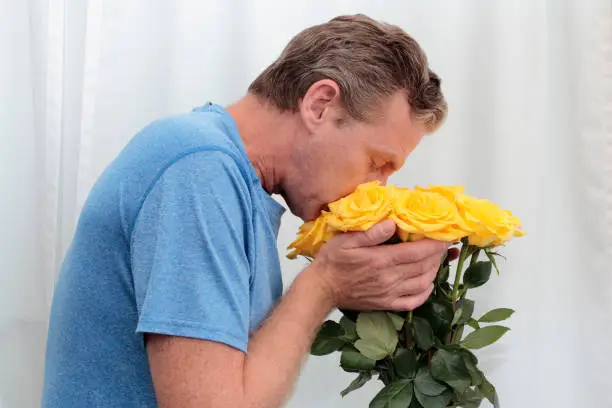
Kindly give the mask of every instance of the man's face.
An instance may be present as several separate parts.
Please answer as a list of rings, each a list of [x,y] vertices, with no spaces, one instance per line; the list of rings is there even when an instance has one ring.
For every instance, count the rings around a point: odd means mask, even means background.
[[[376,180],[386,184],[388,177],[403,165],[407,157],[420,141],[425,133],[424,124],[412,120],[409,103],[404,92],[398,92],[382,101],[376,108],[381,114],[367,123],[350,119],[336,106],[328,106],[328,111],[321,115],[321,121],[310,128],[310,132],[297,140],[293,152],[291,169],[283,187],[283,193],[288,204],[294,214],[306,221],[316,218],[328,203],[336,200],[350,193],[361,183]]]

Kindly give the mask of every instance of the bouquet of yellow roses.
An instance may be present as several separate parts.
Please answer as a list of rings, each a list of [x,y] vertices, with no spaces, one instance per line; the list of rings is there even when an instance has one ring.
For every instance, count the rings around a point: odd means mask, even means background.
[[[351,231],[364,231],[381,221],[391,218],[397,225],[396,236],[388,243],[414,241],[426,238],[456,243],[462,247],[452,275],[449,259],[443,260],[438,271],[433,291],[427,302],[413,311],[401,313],[388,311],[360,312],[345,310],[339,322],[328,320],[322,325],[312,345],[311,354],[321,356],[340,351],[340,365],[345,371],[357,373],[357,377],[341,393],[342,397],[361,387],[376,374],[384,386],[370,403],[370,408],[435,408],[454,407],[477,408],[486,397],[495,407],[499,406],[497,391],[478,367],[478,359],[472,351],[492,344],[504,335],[510,328],[495,323],[505,320],[515,312],[511,309],[503,308],[493,309],[477,319],[473,316],[474,302],[467,297],[468,290],[482,286],[488,281],[494,268],[499,273],[496,257],[501,256],[495,249],[512,238],[524,235],[518,218],[490,201],[469,196],[461,186],[434,186],[412,189],[381,185],[378,181],[361,184],[352,194],[329,204],[329,211],[323,211],[316,220],[305,223],[300,227],[297,239],[287,248],[292,250],[287,256],[292,259],[300,255],[312,260],[324,243],[340,233]],[[464,336],[465,326],[473,330]]]

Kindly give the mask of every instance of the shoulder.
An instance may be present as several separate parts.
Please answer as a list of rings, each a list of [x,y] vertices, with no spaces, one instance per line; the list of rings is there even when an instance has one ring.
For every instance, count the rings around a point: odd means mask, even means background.
[[[122,186],[124,212],[129,232],[142,206],[152,192],[171,188],[201,194],[214,191],[226,193],[228,197],[249,199],[251,187],[258,178],[247,156],[236,128],[232,124],[229,116],[213,111],[195,111],[188,113],[165,117],[152,122],[143,128],[135,135],[112,165],[109,173],[118,177]],[[225,196],[218,199],[225,200]]]
[[[161,153],[167,160],[172,161],[176,156],[200,150],[213,150],[222,151],[233,158],[239,165],[245,165],[244,161],[245,157],[242,151],[240,137],[235,131],[226,125],[227,119],[214,112],[191,112],[183,114],[166,117],[153,121],[137,133],[128,146],[128,150],[152,154]]]
[[[238,219],[249,218],[252,211],[253,199],[252,189],[257,176],[244,152],[234,139],[239,136],[230,133],[214,114],[193,113],[165,118],[155,121],[138,133],[116,163],[123,184],[124,206],[124,217],[126,221],[126,235],[131,235],[142,209],[168,205],[174,210],[190,208],[195,211],[207,212],[206,202],[211,200],[225,207]]]
[[[241,159],[233,152],[223,146],[213,145],[209,146],[202,146],[189,150],[184,151],[174,157],[167,162],[165,167],[158,175],[157,179],[153,181],[151,188],[157,184],[168,185],[178,185],[196,194],[205,194],[209,192],[222,192],[216,190],[232,188],[243,193],[250,189],[252,181],[249,171],[243,164]]]
[[[157,179],[153,181],[136,210],[130,233],[132,244],[137,237],[133,234],[140,230],[139,238],[156,237],[156,231],[163,231],[166,236],[177,235],[177,242],[196,242],[199,235],[195,232],[206,232],[202,236],[214,236],[221,241],[222,232],[227,230],[232,231],[231,237],[244,237],[244,228],[252,222],[254,204],[252,184],[244,175],[241,168],[231,156],[221,150],[201,150],[184,155],[170,163]],[[190,231],[194,232],[189,240]]]

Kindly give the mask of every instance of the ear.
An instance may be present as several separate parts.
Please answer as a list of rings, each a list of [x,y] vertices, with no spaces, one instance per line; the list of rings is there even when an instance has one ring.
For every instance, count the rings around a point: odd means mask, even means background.
[[[341,100],[340,89],[335,81],[328,79],[324,79],[316,82],[310,87],[304,96],[300,104],[300,114],[305,125],[311,130],[322,125],[326,122],[333,121],[341,117],[342,105]]]

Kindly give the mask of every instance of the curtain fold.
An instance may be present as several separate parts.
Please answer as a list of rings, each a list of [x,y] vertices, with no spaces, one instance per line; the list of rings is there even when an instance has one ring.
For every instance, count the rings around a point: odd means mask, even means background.
[[[612,3],[608,0],[432,1],[400,0],[373,2],[365,0],[294,3],[275,0],[132,0],[3,0],[0,15],[0,138],[0,221],[3,227],[0,242],[0,407],[39,407],[47,317],[58,268],[70,243],[81,207],[97,177],[133,135],[150,121],[212,101],[226,105],[242,96],[251,80],[278,55],[287,41],[300,30],[338,15],[360,12],[401,26],[417,39],[428,54],[433,70],[440,74],[451,112],[443,130],[426,138],[391,181],[408,187],[417,184],[462,184],[473,194],[487,197],[514,211],[524,222],[528,235],[503,248],[508,260],[484,291],[474,291],[478,314],[494,307],[512,307],[518,311],[507,324],[513,329],[502,341],[479,355],[499,391],[504,407],[612,407],[610,367],[612,363],[611,329],[607,322],[612,318],[612,48]],[[338,393],[354,376],[341,372],[336,356],[309,358],[288,407],[364,407],[381,387],[374,382],[342,399]],[[284,218],[279,237],[281,259],[300,222],[289,214]],[[282,259],[285,282],[289,285],[304,263]]]

